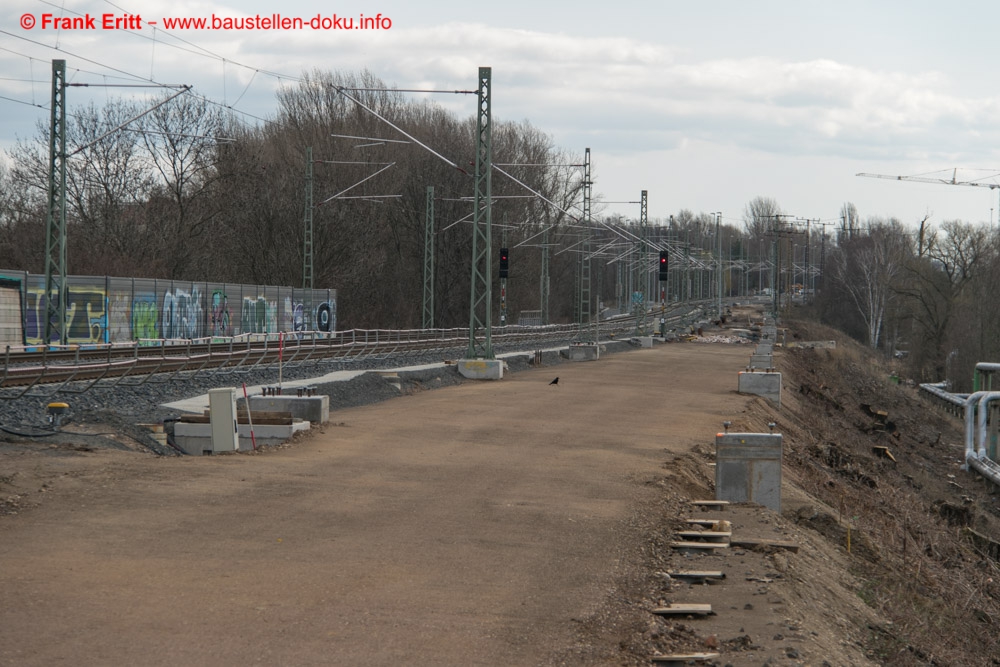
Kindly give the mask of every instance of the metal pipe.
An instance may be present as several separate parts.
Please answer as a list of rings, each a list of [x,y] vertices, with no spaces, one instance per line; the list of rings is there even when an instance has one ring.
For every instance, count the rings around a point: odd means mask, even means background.
[[[975,459],[968,460],[968,465],[974,469],[983,476],[1000,487],[1000,466],[989,458]]]
[[[988,403],[996,400],[1000,400],[1000,392],[991,392],[977,392],[983,394],[978,403],[978,438],[979,448],[977,454],[978,459],[986,458],[986,446],[988,435],[987,431]]]
[[[975,407],[981,397],[988,393],[980,391],[972,394],[965,400],[965,454],[962,460],[966,463],[961,467],[967,471],[969,460],[975,458],[975,446],[974,442],[975,428]]]

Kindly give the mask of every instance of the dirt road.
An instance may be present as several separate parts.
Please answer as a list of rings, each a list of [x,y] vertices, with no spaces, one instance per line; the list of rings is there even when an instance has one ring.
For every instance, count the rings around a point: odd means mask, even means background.
[[[0,450],[0,494],[19,493],[23,509],[0,520],[0,665],[179,665],[543,665],[573,643],[578,622],[615,595],[615,583],[634,566],[628,554],[641,538],[629,519],[637,510],[652,511],[656,490],[646,483],[660,474],[668,454],[710,441],[722,421],[739,412],[747,400],[735,393],[736,375],[749,354],[746,347],[688,344],[611,355],[596,363],[565,364],[513,374],[500,382],[471,383],[334,413],[333,423],[286,448],[264,454],[168,459],[118,451]]]

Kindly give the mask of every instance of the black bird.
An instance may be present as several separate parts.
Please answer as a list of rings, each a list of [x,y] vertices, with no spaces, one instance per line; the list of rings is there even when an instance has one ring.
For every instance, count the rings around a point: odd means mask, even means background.
[[[559,377],[557,377],[548,384],[552,385],[557,385],[559,381]]]

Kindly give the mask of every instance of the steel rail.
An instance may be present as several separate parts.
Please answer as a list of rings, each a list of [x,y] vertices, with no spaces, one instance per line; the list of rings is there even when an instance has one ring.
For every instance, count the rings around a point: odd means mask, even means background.
[[[247,334],[223,339],[219,337],[184,340],[143,340],[127,345],[118,344],[55,346],[7,346],[3,356],[4,363],[0,378],[0,400],[19,398],[26,395],[49,396],[59,392],[81,393],[94,387],[135,386],[164,383],[179,379],[190,379],[202,374],[247,374],[255,369],[272,367],[278,364],[291,368],[328,363],[359,364],[372,360],[383,362],[395,357],[413,356],[421,359],[461,353],[468,339],[468,329],[390,330],[375,329],[334,332],[295,332],[280,340],[278,334]],[[495,329],[494,346],[500,352],[535,349],[545,344],[568,343],[580,336],[581,328],[575,325],[552,325],[541,327],[509,326]],[[705,314],[699,304],[683,304],[659,314],[672,328],[692,322]],[[635,318],[631,315],[603,320],[595,326],[598,337],[608,338],[620,334],[628,335],[634,330]],[[45,394],[31,392],[41,385],[56,387]]]

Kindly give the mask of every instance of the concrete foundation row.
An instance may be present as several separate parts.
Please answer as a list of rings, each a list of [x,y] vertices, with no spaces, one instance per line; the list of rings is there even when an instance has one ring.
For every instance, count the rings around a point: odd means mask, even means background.
[[[761,339],[751,356],[745,372],[739,373],[738,382],[738,391],[742,393],[762,396],[780,408],[781,383],[781,373],[774,371],[774,348],[778,332],[776,326],[772,323],[766,323],[761,329]]]

